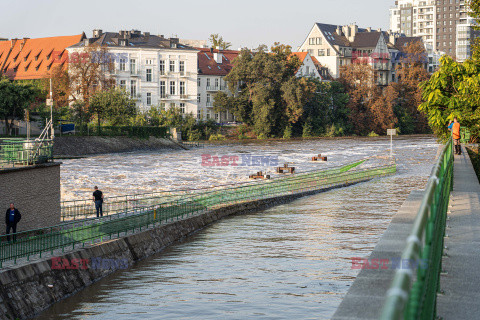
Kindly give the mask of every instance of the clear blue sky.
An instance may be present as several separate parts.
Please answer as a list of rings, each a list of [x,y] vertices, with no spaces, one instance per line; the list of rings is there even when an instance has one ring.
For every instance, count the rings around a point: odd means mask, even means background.
[[[232,42],[234,50],[240,47],[256,47],[260,44],[270,45],[276,41],[291,45],[295,48],[300,45],[315,22],[319,22],[342,25],[355,22],[362,27],[382,28],[387,31],[389,24],[389,7],[393,5],[394,0],[305,0],[301,1],[283,0],[242,0],[238,1],[212,0],[142,0],[132,1],[116,0],[0,0],[0,38],[42,37],[79,34],[84,31],[90,37],[92,29],[99,28],[105,31],[112,31],[136,29],[166,36],[178,35],[178,37],[188,39],[207,39],[211,33],[219,33],[228,41]]]

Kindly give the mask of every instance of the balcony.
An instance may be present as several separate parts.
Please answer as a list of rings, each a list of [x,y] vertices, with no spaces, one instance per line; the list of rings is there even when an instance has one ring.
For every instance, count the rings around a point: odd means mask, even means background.
[[[194,99],[190,96],[185,94],[181,94],[180,97],[181,100],[191,100]]]
[[[224,86],[207,86],[206,90],[209,91],[214,92],[218,91],[222,91],[226,90],[226,87]]]
[[[140,70],[136,69],[132,70],[130,70],[130,75],[135,76],[140,76],[141,74]]]

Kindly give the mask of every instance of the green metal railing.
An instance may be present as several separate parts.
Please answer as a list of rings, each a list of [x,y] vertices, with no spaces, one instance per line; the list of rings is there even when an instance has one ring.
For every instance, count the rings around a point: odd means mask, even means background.
[[[451,139],[444,148],[436,164],[433,169],[432,174],[427,184],[424,197],[414,222],[412,231],[407,240],[407,244],[402,254],[402,261],[420,262],[415,275],[413,269],[398,269],[388,292],[381,316],[381,320],[406,319],[436,319],[436,300],[439,284],[447,213],[450,195],[453,187],[453,143]]]
[[[95,218],[66,222],[56,226],[16,233],[17,240],[13,242],[8,242],[5,235],[0,237],[0,268],[3,262],[36,256],[59,249],[72,248],[107,239],[150,227],[213,209],[244,202],[266,199],[288,195],[299,195],[369,180],[373,178],[388,175],[396,172],[396,167],[394,163],[388,165],[361,169],[351,170],[360,164],[357,163],[328,170],[306,173],[273,180],[269,180],[259,183],[251,183],[228,188],[215,188],[205,191],[184,194],[180,197],[175,197],[161,201],[155,204],[106,216],[100,219]]]
[[[30,140],[14,138],[9,138],[7,139],[0,139],[0,169],[18,166],[24,166],[42,163],[53,159],[53,140]]]

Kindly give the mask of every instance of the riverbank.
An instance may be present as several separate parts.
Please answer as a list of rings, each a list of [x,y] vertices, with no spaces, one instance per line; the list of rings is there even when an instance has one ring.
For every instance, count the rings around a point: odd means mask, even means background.
[[[56,158],[72,158],[98,154],[117,153],[136,151],[161,150],[182,150],[183,148],[174,142],[168,139],[151,137],[148,139],[144,139],[124,137],[110,137],[88,136],[63,136],[61,137],[55,137],[54,152]]]

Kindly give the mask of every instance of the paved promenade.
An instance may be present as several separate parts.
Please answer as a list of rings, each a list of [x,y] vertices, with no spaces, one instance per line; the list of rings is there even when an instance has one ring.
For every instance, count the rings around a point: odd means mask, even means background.
[[[480,319],[480,306],[479,302],[480,292],[480,185],[465,149],[463,147],[463,155],[455,156],[454,175],[454,188],[451,199],[447,224],[445,243],[446,248],[442,268],[444,272],[441,276],[440,285],[443,293],[438,295],[437,304],[437,315],[445,320],[454,319]]]

